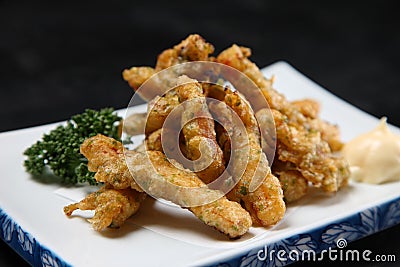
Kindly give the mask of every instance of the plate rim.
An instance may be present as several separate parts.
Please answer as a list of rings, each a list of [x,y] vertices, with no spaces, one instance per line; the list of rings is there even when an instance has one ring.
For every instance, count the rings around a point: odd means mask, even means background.
[[[234,265],[246,264],[257,258],[257,252],[266,245],[273,247],[282,244],[293,244],[297,238],[312,238],[311,241],[318,245],[314,251],[318,253],[325,248],[327,243],[322,242],[322,236],[327,230],[329,226],[347,224],[353,227],[360,227],[361,218],[373,212],[379,212],[379,214],[385,214],[384,218],[390,218],[385,222],[379,222],[378,228],[368,231],[361,232],[352,238],[346,240],[352,242],[364,237],[378,232],[395,225],[400,224],[400,215],[393,218],[387,216],[392,206],[400,207],[400,196],[395,197],[378,203],[357,211],[351,214],[340,217],[335,220],[324,223],[305,229],[305,231],[300,231],[285,238],[279,238],[269,243],[263,241],[263,245],[258,244],[251,246],[251,243],[240,251],[222,251],[219,254],[210,256],[206,260],[197,261],[195,265],[215,266],[219,264]],[[39,265],[54,266],[72,266],[59,255],[46,246],[41,243],[39,239],[33,236],[22,228],[17,221],[12,218],[0,205],[0,238],[20,255],[24,259],[29,263],[35,266]],[[302,75],[308,80],[322,89],[331,96],[347,104],[356,110],[374,119],[379,120],[370,114],[354,106],[330,92],[299,71],[290,64],[285,61],[278,61],[262,68],[277,66],[281,66],[286,69],[290,68]],[[10,134],[16,131],[27,130],[40,127],[54,125],[63,123],[60,122],[3,132],[0,135],[6,134]],[[294,262],[289,260],[288,262],[279,262],[282,266]]]

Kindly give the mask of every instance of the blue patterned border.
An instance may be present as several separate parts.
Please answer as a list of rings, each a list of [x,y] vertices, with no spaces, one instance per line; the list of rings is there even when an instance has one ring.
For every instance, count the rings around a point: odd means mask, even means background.
[[[241,255],[236,255],[230,259],[227,259],[221,262],[209,266],[228,267],[245,266],[260,267],[284,266],[294,262],[289,259],[286,261],[282,261],[275,255],[272,260],[268,259],[264,261],[259,260],[257,255],[260,250],[274,251],[285,250],[287,255],[290,251],[296,250],[300,253],[303,251],[312,250],[318,253],[324,250],[336,247],[336,242],[340,239],[344,239],[349,242],[362,238],[400,223],[400,197],[379,205],[354,214],[324,226],[314,229],[307,233],[295,235],[271,244],[266,244],[266,247],[258,247],[253,249],[248,252]]]
[[[34,237],[23,229],[7,214],[0,208],[0,237],[22,257],[29,263],[33,266],[56,267],[69,267],[70,265],[65,262],[53,252],[44,246],[39,243]]]
[[[271,244],[266,244],[267,251],[277,250],[284,250],[288,253],[295,250],[299,252],[307,250],[312,250],[317,253],[323,250],[335,247],[338,239],[344,239],[349,242],[362,238],[400,223],[400,197],[390,201],[336,221],[333,223],[314,229],[307,233],[295,235]],[[29,263],[34,266],[59,267],[69,267],[70,265],[64,261],[49,249],[40,244],[37,240],[24,230],[8,215],[0,208],[0,237],[7,243]],[[284,266],[293,262],[289,259],[288,261],[281,261],[276,255],[272,260],[260,261],[257,255],[260,250],[265,249],[264,247],[257,247],[248,252],[209,266],[227,267],[244,266],[261,267]]]

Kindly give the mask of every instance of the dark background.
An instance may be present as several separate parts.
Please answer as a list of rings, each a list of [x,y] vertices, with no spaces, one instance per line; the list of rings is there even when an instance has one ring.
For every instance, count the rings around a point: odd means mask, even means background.
[[[191,33],[198,33],[215,46],[218,52],[234,43],[251,47],[253,51],[252,60],[262,67],[280,60],[285,60],[309,77],[335,94],[362,109],[378,117],[386,115],[390,123],[400,126],[399,106],[400,102],[400,21],[394,1],[347,1],[344,5],[337,1],[230,1],[226,3],[209,1],[183,2],[167,1],[161,4],[154,1],[99,1],[82,3],[70,1],[0,1],[0,132],[63,120],[88,108],[98,108],[110,106],[117,108],[126,107],[133,92],[121,78],[121,73],[124,68],[137,65],[154,65],[157,54],[177,43]],[[391,229],[353,243],[349,248],[356,249],[369,249],[377,253],[396,253],[399,262],[400,226]],[[1,240],[0,245],[0,266],[21,266],[25,263]],[[367,266],[394,266],[396,264],[372,263]],[[333,265],[332,261],[324,264]]]

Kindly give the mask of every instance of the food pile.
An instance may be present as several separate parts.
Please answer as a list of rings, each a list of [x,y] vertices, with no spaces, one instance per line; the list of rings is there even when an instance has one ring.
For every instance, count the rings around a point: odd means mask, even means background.
[[[80,153],[87,158],[89,171],[94,172],[96,181],[105,185],[97,192],[92,193],[80,202],[66,206],[63,211],[70,216],[75,209],[95,210],[95,216],[89,220],[98,231],[111,227],[119,227],[140,208],[140,203],[144,201],[148,192],[155,196],[176,202],[172,193],[152,183],[146,189],[138,185],[137,181],[144,181],[153,175],[149,170],[156,168],[158,177],[172,184],[184,187],[206,187],[224,172],[229,160],[241,160],[230,158],[232,150],[230,136],[236,132],[236,127],[228,127],[233,115],[238,116],[243,123],[248,138],[247,142],[250,155],[244,171],[234,188],[225,195],[210,203],[196,206],[185,206],[177,203],[188,210],[205,223],[232,238],[237,238],[246,233],[251,226],[271,226],[277,223],[283,218],[287,204],[303,197],[311,186],[320,188],[326,192],[335,192],[347,184],[349,173],[347,163],[338,153],[342,147],[338,128],[318,118],[319,107],[318,103],[309,99],[290,102],[272,87],[273,79],[266,79],[256,65],[249,60],[251,53],[249,48],[233,45],[216,56],[212,56],[214,47],[197,34],[193,34],[174,47],[163,51],[158,57],[155,67],[134,67],[124,70],[123,77],[136,92],[152,76],[169,67],[185,62],[204,61],[216,62],[227,65],[243,73],[259,87],[270,108],[255,110],[242,94],[225,85],[223,90],[187,76],[182,76],[175,81],[177,85],[174,89],[150,99],[142,92],[141,96],[148,101],[148,114],[135,114],[125,119],[125,131],[131,135],[145,133],[145,142],[134,150],[126,151],[121,142],[101,134],[86,139],[80,147]],[[207,167],[199,170],[184,168],[180,163],[166,157],[161,140],[165,120],[175,107],[190,100],[192,104],[186,106],[178,122],[190,121],[181,125],[180,140],[180,149],[187,159],[194,160],[200,158],[202,140],[207,139],[209,148],[213,151]],[[276,147],[274,161],[270,165],[266,155],[271,149],[268,133],[261,135],[259,129],[264,130],[272,123],[276,128]],[[251,180],[260,167],[265,173],[259,186],[254,190],[250,188]],[[220,121],[226,121],[225,128],[213,121],[217,113]],[[223,105],[206,102],[206,98],[217,98]],[[199,113],[203,115],[188,121],[186,117]],[[145,158],[149,158],[152,166],[147,165]]]

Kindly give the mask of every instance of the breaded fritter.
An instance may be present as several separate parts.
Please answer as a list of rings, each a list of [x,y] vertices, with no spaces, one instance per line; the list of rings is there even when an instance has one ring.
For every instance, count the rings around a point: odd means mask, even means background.
[[[131,188],[118,190],[104,186],[99,191],[91,193],[78,203],[71,204],[65,207],[64,206],[64,211],[67,216],[71,216],[76,209],[85,210],[95,210],[94,216],[88,220],[92,224],[94,229],[98,231],[102,231],[108,227],[116,228],[121,226],[126,220],[138,211],[140,204],[144,199],[146,195],[145,193],[141,193]]]
[[[190,61],[206,61],[209,59],[209,55],[214,52],[214,47],[210,44],[205,41],[200,35],[196,34],[191,34],[187,38],[177,45],[170,49],[163,51],[158,57],[155,69],[158,71],[162,70],[174,65]]]
[[[260,88],[272,111],[276,127],[277,145],[277,155],[280,161],[289,161],[295,164],[304,177],[308,180],[312,182],[314,186],[320,187],[327,192],[335,192],[342,186],[346,184],[349,176],[349,169],[344,159],[333,154],[340,146],[339,136],[336,128],[329,127],[327,123],[322,123],[319,118],[311,118],[315,115],[315,111],[309,110],[305,110],[300,103],[291,104],[284,96],[272,88],[272,81],[265,78],[257,66],[247,58],[251,55],[250,49],[234,45],[219,54],[216,60],[220,63],[226,64],[237,69],[247,75]]]
[[[306,195],[309,187],[308,182],[301,173],[296,169],[295,165],[289,162],[283,162],[278,159],[276,159],[273,164],[272,168],[273,172],[278,178],[281,184],[283,191],[284,195],[284,199],[286,203],[290,203],[300,199],[301,198]]]
[[[276,110],[271,110],[275,121],[277,137],[278,137],[277,150],[278,159],[284,162],[290,162],[296,165],[297,170],[301,172],[303,176],[315,186],[319,187],[328,192],[336,192],[342,186],[346,185],[349,175],[349,170],[346,162],[343,158],[333,154],[327,142],[322,140],[320,131],[305,131],[296,127],[286,123],[287,117]]]
[[[133,67],[129,69],[125,69],[122,74],[123,75],[123,79],[128,82],[128,83],[135,91],[138,90],[141,85],[148,80],[151,76],[155,74],[157,72],[151,67],[144,66],[142,67]]]
[[[271,172],[268,161],[262,150],[261,143],[261,138],[256,119],[254,114],[250,106],[244,99],[240,97],[238,93],[226,89],[225,103],[240,117],[244,124],[247,132],[249,152],[249,157],[246,163],[246,169],[238,182],[232,191],[227,194],[228,198],[238,201],[243,201],[246,208],[250,213],[254,224],[266,226],[270,226],[275,224],[283,218],[286,208],[283,198],[283,192],[279,181]],[[258,187],[253,189],[252,186],[256,180],[259,185]],[[240,171],[233,169],[232,176]],[[259,177],[261,173],[263,177]],[[237,160],[235,157],[233,160]]]
[[[89,171],[96,172],[95,177],[97,182],[105,183],[111,186],[115,189],[122,189],[131,188],[140,192],[144,192],[132,177],[125,162],[124,149],[122,143],[112,138],[99,134],[85,140],[80,147],[80,151],[88,160],[88,165]]]
[[[214,125],[214,121],[209,111],[201,85],[196,80],[188,78],[187,76],[182,76],[178,78],[178,84],[182,84],[176,88],[176,92],[183,106],[183,110],[181,116],[181,124],[183,136],[185,140],[186,149],[186,156],[191,160],[195,162],[194,167],[196,174],[207,184],[219,177],[223,172],[225,168],[224,165],[223,153],[216,140],[216,135]]]
[[[251,225],[251,219],[249,214],[237,203],[227,200],[223,193],[208,189],[207,187],[196,174],[184,168],[176,162],[170,163],[164,154],[158,151],[148,151],[145,153],[140,153],[129,151],[126,153],[128,163],[135,178],[146,183],[146,191],[151,193],[153,196],[160,197],[173,202],[182,206],[186,206],[192,213],[206,224],[213,227],[232,238],[236,238],[247,232]],[[203,204],[193,207],[192,204],[207,202],[215,197],[219,198],[207,204]],[[201,193],[195,194],[193,190],[187,190],[187,188],[197,188]],[[179,186],[178,191],[176,186]]]
[[[166,94],[162,96],[158,96],[151,100],[148,104],[148,113],[145,130],[145,134],[148,135],[153,132],[163,127],[163,125],[166,119],[170,114],[172,110],[178,106],[180,102],[175,90],[169,90]]]
[[[231,137],[233,134],[234,129],[233,118],[230,110],[224,102],[219,102],[214,101],[209,103],[209,109],[214,119],[219,123],[215,125],[216,134],[218,143],[221,148],[223,152],[225,163],[226,165],[229,161],[231,156]]]
[[[116,183],[112,180],[105,180],[109,189],[117,185],[133,191],[130,187],[134,184],[141,189],[136,183],[135,179],[142,181],[141,185],[148,183],[147,190],[151,192],[153,196],[160,197],[182,205],[186,197],[186,203],[202,202],[209,197],[217,199],[211,203],[187,208],[205,223],[213,227],[232,238],[236,238],[246,233],[251,225],[251,219],[249,214],[238,204],[227,200],[222,193],[217,191],[208,189],[206,186],[196,174],[183,168],[180,164],[175,162],[179,169],[170,163],[162,152],[158,151],[148,151],[144,153],[133,151],[125,151],[125,156],[126,160],[121,161],[120,154],[122,147],[121,143],[111,138],[101,135],[97,135],[86,140],[82,146],[82,150],[85,151],[85,155],[89,155],[89,163],[99,171],[104,169],[101,164],[109,166],[119,166],[119,168],[109,168],[113,173],[113,177],[118,177],[117,179],[122,180],[118,176],[124,177],[124,183]],[[188,194],[184,191],[176,191],[174,186],[170,191],[171,185],[177,185],[183,187],[193,187],[205,189],[200,191],[205,195]],[[77,204],[68,208],[66,212],[78,208],[85,209],[85,205],[92,207],[99,205],[97,204],[92,205],[87,203],[95,203],[97,195],[93,194],[83,201],[81,206]],[[110,220],[99,213],[99,225],[101,221],[107,222]],[[112,192],[113,196],[119,192],[126,192],[117,190],[117,192]],[[131,166],[129,171],[127,163]],[[117,213],[112,212],[110,216]],[[103,227],[106,223],[101,224]],[[108,178],[111,176],[104,176]]]

